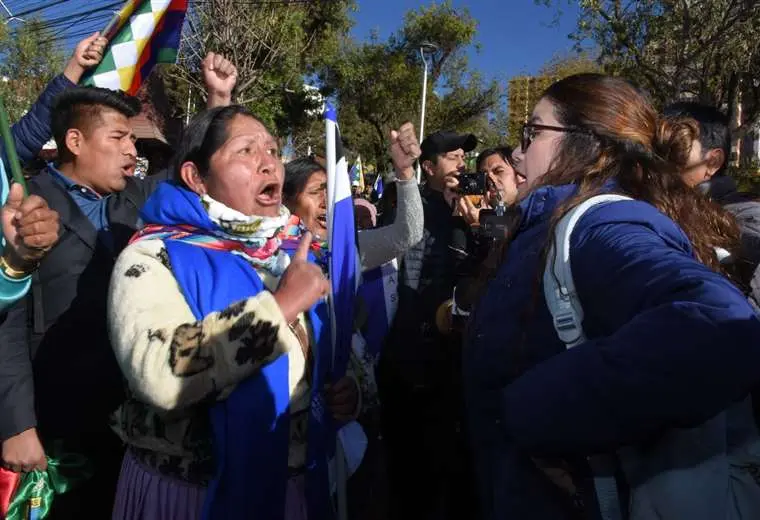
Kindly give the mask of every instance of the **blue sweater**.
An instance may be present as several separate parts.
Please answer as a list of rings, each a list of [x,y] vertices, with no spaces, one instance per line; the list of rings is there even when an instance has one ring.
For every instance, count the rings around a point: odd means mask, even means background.
[[[51,137],[51,114],[53,101],[56,95],[74,84],[61,74],[50,83],[30,109],[11,129],[19,160],[23,163],[33,160],[39,153],[44,145]],[[20,280],[10,279],[0,271],[0,312],[24,296],[30,287],[30,276]],[[0,165],[0,204],[4,204],[7,199],[9,188],[10,167],[6,167],[7,159],[3,150]],[[2,246],[5,247],[5,239],[1,238]]]
[[[548,237],[549,219],[557,206],[575,191],[573,186],[540,188],[522,203],[523,215],[520,229],[494,279],[490,283],[473,316],[464,353],[466,393],[475,460],[485,519],[530,518],[534,520],[572,518],[556,490],[536,468],[530,457],[558,457],[571,461],[626,445],[645,442],[669,427],[697,426],[742,397],[760,380],[760,323],[739,289],[695,260],[690,242],[678,226],[650,205],[637,201],[616,202],[592,209],[581,219],[570,241],[574,280],[585,312],[584,328],[590,341],[567,352],[557,337],[538,282],[543,268],[541,253]]]

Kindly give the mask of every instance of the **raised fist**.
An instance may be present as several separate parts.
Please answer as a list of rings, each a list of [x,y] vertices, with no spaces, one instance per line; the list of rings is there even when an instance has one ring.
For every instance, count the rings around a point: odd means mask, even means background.
[[[398,179],[403,180],[407,180],[414,177],[414,172],[413,165],[421,153],[420,145],[416,135],[414,127],[412,123],[407,122],[401,126],[398,130],[391,131],[390,140],[390,153],[395,171]]]
[[[237,70],[234,64],[222,55],[217,53],[209,52],[201,64],[203,79],[207,89],[208,95],[208,107],[228,105],[231,101],[231,96],[237,81]]]
[[[2,209],[2,230],[6,242],[3,254],[11,267],[20,271],[25,271],[39,262],[58,240],[59,224],[59,218],[58,213],[48,207],[47,201],[38,196],[32,195],[25,199],[22,186],[18,184],[13,184],[10,189],[8,199]]]
[[[96,66],[102,60],[108,41],[97,32],[78,43],[64,70],[64,74],[68,79],[74,83],[78,83],[85,71]]]

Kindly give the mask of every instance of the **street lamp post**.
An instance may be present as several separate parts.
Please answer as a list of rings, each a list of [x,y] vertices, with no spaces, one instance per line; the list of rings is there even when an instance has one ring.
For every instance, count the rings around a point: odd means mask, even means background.
[[[420,48],[420,53],[423,63],[424,68],[422,92],[421,111],[421,116],[419,130],[419,138],[421,143],[424,138],[424,127],[426,104],[427,83],[428,71],[428,63],[424,52],[433,52],[438,48],[430,43],[423,43]],[[418,184],[421,182],[421,164],[418,162],[416,175]]]

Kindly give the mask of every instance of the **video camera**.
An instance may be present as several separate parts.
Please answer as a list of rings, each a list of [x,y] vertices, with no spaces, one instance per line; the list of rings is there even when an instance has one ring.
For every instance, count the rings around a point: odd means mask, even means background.
[[[485,238],[502,239],[507,237],[514,226],[519,225],[520,217],[520,209],[516,206],[506,206],[502,201],[498,190],[495,189],[499,202],[495,209],[481,209],[479,215],[479,226],[477,226],[477,234]],[[469,198],[477,206],[486,194],[489,187],[495,188],[491,181],[485,173],[462,173],[457,178],[459,182],[458,190],[461,195]]]
[[[459,182],[458,191],[463,195],[473,195],[484,196],[486,192],[486,175],[483,173],[463,173],[456,178]]]
[[[477,228],[478,234],[483,237],[497,239],[506,239],[521,221],[521,211],[519,205],[508,206],[500,205],[495,209],[481,209],[479,216],[480,225]]]

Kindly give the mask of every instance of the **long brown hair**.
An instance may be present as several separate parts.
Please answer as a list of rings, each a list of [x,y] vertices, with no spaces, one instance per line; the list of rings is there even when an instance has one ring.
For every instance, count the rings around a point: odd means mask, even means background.
[[[578,192],[555,211],[549,237],[553,236],[554,227],[565,213],[583,201],[599,193],[609,181],[615,181],[619,192],[651,204],[679,225],[691,242],[698,260],[717,271],[722,270],[714,251],[714,247],[722,247],[733,253],[738,249],[739,231],[731,216],[685,183],[681,175],[690,155],[692,143],[699,137],[699,126],[693,119],[660,117],[643,94],[623,79],[596,74],[580,74],[558,81],[545,91],[543,98],[552,102],[556,119],[561,125],[577,127],[589,131],[565,134],[550,170],[536,183],[541,186],[576,183]]]
[[[587,132],[564,133],[559,150],[547,173],[538,180],[535,187],[553,185],[578,184],[578,192],[557,208],[552,218],[541,268],[535,284],[534,305],[539,296],[541,276],[549,242],[560,219],[571,209],[602,191],[609,181],[616,181],[618,192],[651,204],[678,224],[692,243],[697,259],[708,267],[727,275],[736,283],[740,280],[731,269],[720,265],[714,247],[721,247],[736,255],[739,248],[739,231],[732,216],[685,183],[680,174],[687,163],[693,141],[699,137],[699,126],[695,120],[684,118],[660,118],[644,94],[623,79],[596,74],[580,74],[563,79],[548,88],[541,97],[552,102],[556,119],[562,126],[577,127]],[[511,229],[509,235],[495,245],[479,272],[476,291],[481,294],[507,254],[517,229]]]

